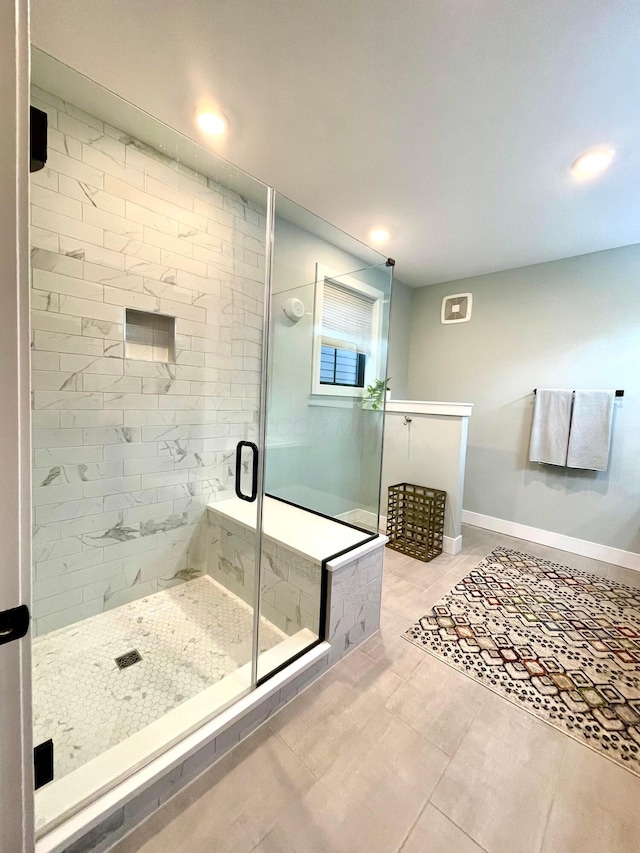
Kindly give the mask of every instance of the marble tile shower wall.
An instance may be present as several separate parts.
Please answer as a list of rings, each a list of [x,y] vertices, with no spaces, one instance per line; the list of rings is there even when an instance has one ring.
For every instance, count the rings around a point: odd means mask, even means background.
[[[206,503],[233,495],[233,450],[238,439],[249,436],[257,421],[263,306],[265,218],[260,207],[53,96],[36,89],[31,102],[49,114],[49,162],[31,178],[32,285],[32,369],[34,480],[34,617],[36,634],[53,630],[201,574],[206,566]],[[175,364],[124,358],[124,314],[127,307],[176,317]]]
[[[306,627],[318,635],[321,600],[322,568],[320,564],[264,536],[262,545],[261,608],[262,616],[290,636]],[[255,532],[210,509],[208,515],[208,573],[226,588],[252,607],[254,603],[255,559]]]

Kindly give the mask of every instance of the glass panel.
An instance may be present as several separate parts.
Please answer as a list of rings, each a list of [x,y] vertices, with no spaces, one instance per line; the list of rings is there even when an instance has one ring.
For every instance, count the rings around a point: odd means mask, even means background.
[[[283,198],[277,197],[276,208],[268,376],[264,526],[260,613],[287,634],[287,641],[259,655],[258,674],[260,679],[323,637],[325,562],[331,557],[368,539],[378,529],[380,470],[385,393],[373,397],[365,389],[386,377],[391,268],[383,257]],[[328,311],[323,301],[325,281],[329,292]]]
[[[26,16],[29,4],[18,2],[3,6],[0,39],[3,69],[0,99],[3,114],[0,142],[3,190],[0,194],[0,216],[2,223],[2,250],[0,254],[0,278],[2,282],[2,313],[0,317],[0,361],[2,373],[2,406],[0,410],[0,434],[2,438],[2,512],[0,520],[0,541],[2,545],[2,564],[0,568],[0,612],[28,605],[29,572],[27,535],[30,513],[24,454],[26,443],[24,433],[30,417],[23,370],[29,358],[26,336],[28,306],[25,299],[25,245],[23,201],[26,197],[28,173],[24,134],[28,103],[23,84],[29,68]],[[30,658],[31,633],[20,639],[21,631],[6,635],[4,631],[28,626],[27,607],[12,614],[19,617],[12,625],[7,613],[2,620],[3,641],[0,651],[0,851],[33,851],[33,814],[29,786],[32,777],[27,737],[22,725],[30,706],[30,680],[26,671]]]
[[[332,278],[333,284],[347,288],[362,286],[378,294],[368,353],[356,351],[358,333],[354,334],[350,351],[326,346],[322,321],[314,321],[314,305],[318,304],[322,280],[272,294],[272,329],[270,346],[266,489],[267,493],[308,509],[348,521],[373,532],[378,528],[380,465],[384,409],[390,286],[390,267],[381,265]],[[293,298],[305,305],[305,316],[294,324],[287,318],[282,306]],[[275,256],[278,251],[276,230]],[[357,374],[361,365],[361,379]]]
[[[32,286],[31,294],[34,481],[34,743],[53,739],[56,779],[35,796],[40,832],[81,803],[122,777],[246,692],[253,684],[255,564],[260,532],[259,503],[241,500],[235,495],[236,449],[239,440],[259,445],[265,279],[267,188],[94,84],[35,50],[32,104],[49,115],[49,158],[45,168],[31,176]],[[239,488],[249,497],[255,490],[253,448],[248,444],[241,450]],[[285,638],[280,628],[264,621],[261,636],[267,646]]]
[[[366,388],[384,384],[387,359],[387,345],[392,269],[382,256],[285,199],[277,197],[276,208],[269,361],[269,396],[265,485],[266,493],[332,517],[339,517],[375,532],[377,527],[383,411],[384,392],[367,393]],[[337,291],[344,293],[345,314],[360,301],[374,306],[368,324],[364,323],[343,324],[336,307],[341,301],[332,297],[329,312],[324,310],[323,293],[325,280],[332,295]],[[353,353],[364,354],[364,387],[328,387],[329,368],[337,383],[353,381],[353,366],[347,369],[344,361]],[[338,363],[329,364],[328,354],[339,351]],[[327,341],[338,334],[341,327],[341,341]],[[367,341],[363,340],[362,328],[367,328]]]

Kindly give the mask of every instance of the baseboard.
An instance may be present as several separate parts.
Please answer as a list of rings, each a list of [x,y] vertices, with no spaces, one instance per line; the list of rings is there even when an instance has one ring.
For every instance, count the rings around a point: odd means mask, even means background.
[[[443,552],[453,555],[458,554],[462,548],[462,535],[455,537],[443,536]],[[379,531],[382,533],[386,533],[386,526],[387,520],[385,516],[380,516],[379,523]]]
[[[466,510],[462,510],[462,522],[474,526],[490,530],[517,538],[556,548],[565,551],[634,570],[640,571],[640,554],[623,550],[514,522],[485,515]]]
[[[335,518],[357,526],[362,526],[375,530],[376,518],[376,514],[370,511],[359,508],[357,508],[335,515]]]
[[[448,554],[455,555],[459,553],[462,548],[462,534],[457,537],[453,537],[443,536],[443,551]]]

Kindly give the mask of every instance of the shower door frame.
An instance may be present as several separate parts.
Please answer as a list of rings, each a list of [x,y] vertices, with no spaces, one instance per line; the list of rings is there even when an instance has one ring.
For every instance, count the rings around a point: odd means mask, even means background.
[[[263,315],[263,327],[261,361],[261,384],[259,402],[259,414],[257,442],[258,450],[257,482],[252,485],[256,490],[256,528],[253,612],[253,625],[251,671],[251,692],[258,686],[258,667],[260,648],[260,620],[262,576],[263,520],[263,508],[265,493],[266,447],[268,388],[269,345],[271,333],[270,319],[271,315],[271,300],[275,222],[275,191],[271,186],[267,186],[267,203],[265,233],[265,277]]]
[[[0,278],[2,282],[3,310],[0,315],[0,382],[3,404],[0,408],[0,461],[4,478],[4,496],[0,525],[3,559],[0,569],[0,611],[29,604],[31,596],[30,396],[29,389],[29,232],[28,225],[29,157],[29,0],[15,0],[0,6],[0,69],[6,85],[0,88],[0,105],[4,123],[0,137],[0,208],[3,227],[0,233]],[[31,639],[28,633],[25,637],[0,645],[0,825],[0,845],[1,849],[31,853],[34,848],[34,821],[31,713]]]

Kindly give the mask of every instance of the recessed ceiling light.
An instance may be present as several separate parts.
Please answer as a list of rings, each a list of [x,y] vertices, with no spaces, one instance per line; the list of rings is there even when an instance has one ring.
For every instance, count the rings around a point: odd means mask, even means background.
[[[380,227],[371,230],[369,236],[371,241],[375,243],[382,243],[388,240],[390,236],[388,229]]]
[[[575,160],[571,167],[573,174],[579,177],[591,177],[603,171],[609,167],[614,157],[614,150],[607,148],[597,148],[589,151],[583,154]]]
[[[227,121],[220,113],[210,112],[202,112],[197,117],[197,122],[199,127],[206,133],[210,135],[218,136],[224,133],[227,128]]]

